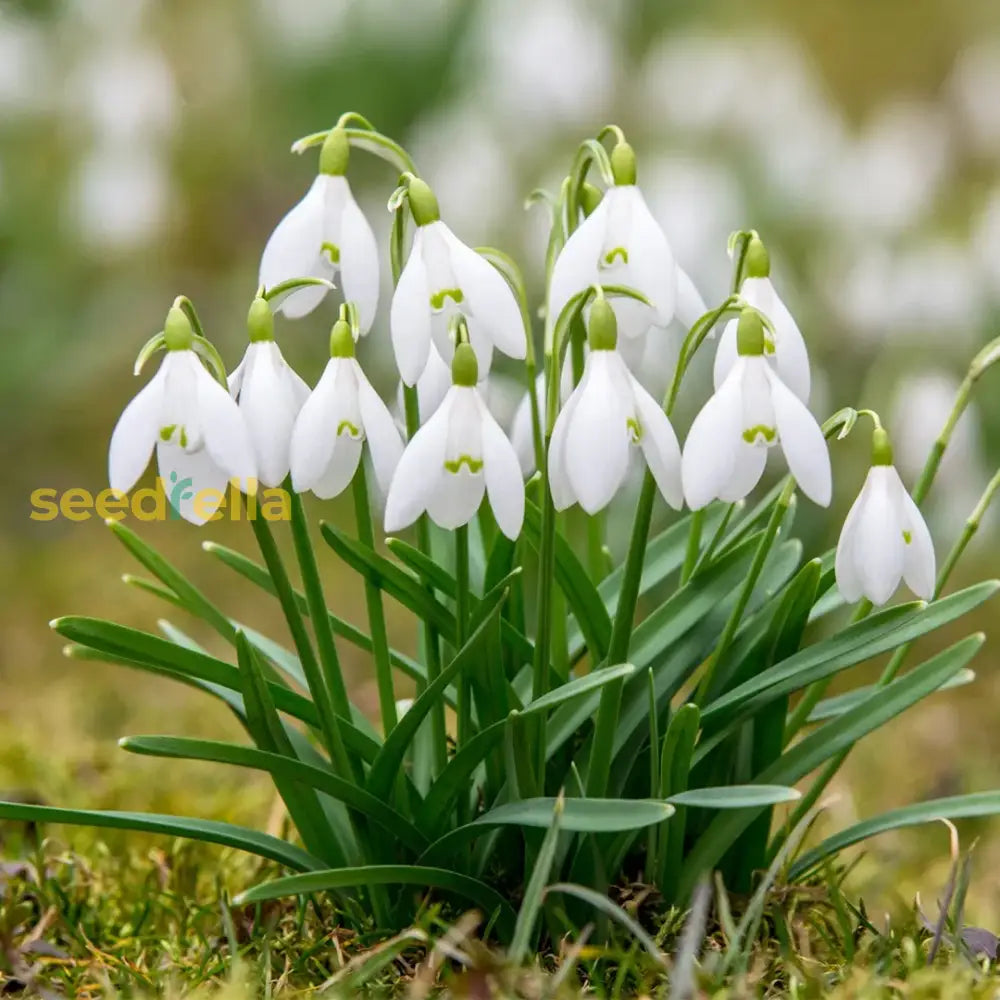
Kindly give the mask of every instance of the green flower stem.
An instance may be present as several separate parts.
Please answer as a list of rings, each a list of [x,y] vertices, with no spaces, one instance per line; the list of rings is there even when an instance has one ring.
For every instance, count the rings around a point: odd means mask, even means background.
[[[383,732],[387,735],[396,726],[397,720],[388,638],[381,592],[373,582],[365,578],[366,603],[372,641],[372,648]],[[363,460],[358,465],[353,481],[354,502],[359,541],[374,550],[375,539],[365,467]]]
[[[680,586],[686,584],[692,575],[698,562],[702,533],[705,515],[705,507],[693,512],[685,556],[680,576]]]
[[[470,608],[469,567],[469,549],[468,526],[464,524],[455,530],[456,627],[455,644],[456,652],[463,647],[467,639]],[[471,736],[471,694],[468,673],[463,671],[457,679],[457,747],[462,748]]]
[[[788,477],[771,513],[770,517],[741,590],[699,684],[694,700],[695,704],[702,706],[710,691],[718,665],[735,635],[778,532],[781,523],[791,502],[797,484],[792,477]]]
[[[692,573],[692,576],[710,563],[719,544],[724,537],[734,513],[740,506],[741,502],[728,504],[725,512],[716,530],[705,549],[700,555]]]
[[[302,666],[310,693],[319,715],[324,744],[337,773],[346,778],[351,774],[350,764],[329,692],[296,601],[296,597],[268,522],[264,517],[250,518],[250,523],[288,625],[298,657]],[[324,607],[322,617],[328,616]]]
[[[334,712],[345,719],[351,720],[351,709],[330,622],[315,554],[309,537],[308,524],[300,495],[289,487],[291,514],[291,531],[317,647],[318,655],[331,705]],[[348,755],[345,749],[355,781],[359,784],[365,779],[360,759],[353,755]],[[342,742],[338,726],[336,730],[336,739]]]
[[[435,772],[439,774],[447,763],[447,735],[445,721],[445,710],[443,701],[432,708],[430,715],[432,749]],[[425,623],[421,626],[422,640],[427,670],[427,680],[430,684],[440,675],[442,668],[439,638],[436,630]],[[420,425],[418,396],[415,387],[404,386],[404,406],[408,440],[413,438]],[[419,517],[416,525],[418,549],[426,555],[431,556],[430,533],[426,515]]]

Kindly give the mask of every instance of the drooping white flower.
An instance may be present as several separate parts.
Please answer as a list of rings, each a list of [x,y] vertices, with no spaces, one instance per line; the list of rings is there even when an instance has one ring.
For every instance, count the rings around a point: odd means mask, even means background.
[[[768,449],[779,444],[800,489],[817,504],[827,506],[831,500],[832,480],[829,454],[821,428],[801,400],[782,382],[763,356],[763,324],[755,310],[745,309],[740,317],[738,332],[738,358],[723,382],[698,414],[690,430],[683,452],[682,475],[685,497],[691,509],[700,509],[716,498],[731,503],[746,497],[762,476]]]
[[[298,492],[309,490],[325,500],[339,495],[352,481],[361,459],[363,444],[367,441],[377,484],[382,495],[386,494],[403,450],[402,441],[391,414],[368,380],[354,356],[354,341],[349,323],[338,319],[331,335],[331,357],[319,382],[300,410],[291,435],[290,464],[293,487]]]
[[[884,430],[876,429],[873,438],[873,462],[861,491],[847,515],[836,549],[835,572],[838,587],[845,600],[852,603],[865,596],[875,605],[885,605],[903,580],[919,598],[930,600],[934,597],[936,569],[933,542],[923,517],[904,486],[892,462],[892,450]]]
[[[360,332],[365,335],[372,326],[379,299],[379,265],[377,243],[372,229],[355,201],[345,174],[349,156],[349,143],[342,129],[335,129],[330,132],[320,154],[319,173],[304,198],[286,214],[267,241],[260,263],[260,284],[268,290],[287,280],[308,277],[322,278],[331,281],[338,277],[345,300],[354,302],[358,307]],[[287,295],[275,308],[290,318],[304,317],[317,306],[330,289],[324,285],[312,285],[299,288]]]
[[[560,252],[553,267],[547,306],[547,322],[554,325],[561,311],[573,296],[593,285],[618,285],[632,288],[644,295],[652,305],[625,296],[617,297],[612,302],[618,321],[619,331],[624,340],[640,337],[653,327],[666,328],[677,314],[685,323],[693,322],[705,309],[698,310],[701,299],[689,278],[679,269],[663,230],[653,216],[635,182],[635,159],[630,147],[620,142],[611,154],[616,183],[605,194],[597,206],[570,236]]]
[[[171,505],[188,521],[200,525],[212,516],[222,501],[228,481],[237,480],[242,491],[252,494],[256,489],[257,466],[251,440],[241,411],[225,387],[210,374],[194,351],[191,326],[184,312],[176,306],[169,311],[163,337],[167,352],[157,373],[124,409],[113,431],[109,449],[109,479],[112,490],[128,493],[144,471],[155,448],[159,473]]]
[[[524,522],[525,492],[518,459],[510,442],[475,388],[478,374],[475,353],[469,344],[458,345],[453,363],[454,383],[440,406],[408,443],[390,485],[385,514],[385,531],[395,533],[413,523],[425,511],[437,525],[450,530],[470,522],[486,494],[500,530],[509,538],[516,539]]]
[[[451,319],[461,313],[467,321],[469,338],[483,376],[489,371],[494,347],[516,360],[526,357],[526,334],[517,301],[505,278],[484,258],[459,240],[440,219],[436,199],[427,184],[414,178],[409,184],[409,200],[417,226],[408,260],[400,276],[391,304],[390,327],[393,347],[401,379],[408,385],[415,385],[427,366],[432,341],[446,363],[450,363],[456,349],[451,337]]]
[[[229,393],[237,400],[253,445],[260,481],[267,487],[278,487],[288,475],[290,465],[289,453],[292,430],[299,411],[309,395],[309,387],[288,365],[273,338],[273,316],[266,300],[257,297],[252,304],[248,320],[250,342],[240,364],[229,377]]]
[[[756,236],[751,239],[746,258],[746,276],[741,286],[740,294],[745,303],[767,317],[773,325],[773,334],[765,329],[765,356],[781,379],[804,403],[808,403],[811,386],[811,377],[808,354],[803,337],[793,317],[777,293],[771,281],[769,257],[763,243]],[[714,364],[714,383],[717,390],[737,360],[737,320],[733,319],[727,324],[719,343]]]
[[[683,503],[680,473],[681,453],[675,433],[665,412],[629,372],[622,357],[615,349],[616,332],[615,313],[605,299],[597,299],[590,313],[589,349],[582,378],[556,419],[548,454],[548,472],[553,504],[560,511],[576,502],[590,515],[606,506],[621,487],[627,472],[633,444],[639,447],[664,498],[677,510]]]

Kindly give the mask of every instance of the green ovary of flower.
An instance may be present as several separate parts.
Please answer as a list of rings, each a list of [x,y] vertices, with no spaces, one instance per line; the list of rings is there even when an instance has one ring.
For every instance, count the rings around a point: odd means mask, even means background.
[[[620,258],[623,263],[627,264],[629,259],[628,252],[624,247],[618,246],[604,254],[602,262],[607,267],[613,266],[617,258]]]
[[[332,264],[339,264],[340,260],[340,250],[338,246],[330,242],[324,241],[321,246],[321,252],[326,253]]]
[[[451,298],[455,304],[459,304],[463,302],[464,298],[463,292],[458,288],[447,288],[434,293],[430,297],[430,302],[431,306],[434,311],[441,311],[444,307],[447,299]]]
[[[755,444],[759,438],[763,438],[767,444],[771,444],[776,440],[777,434],[775,428],[764,425],[757,425],[742,431],[742,438],[749,444]]]
[[[457,475],[464,464],[472,475],[481,471],[483,467],[483,460],[474,458],[468,455],[464,454],[453,460],[445,460],[444,467],[449,473]]]
[[[345,434],[353,439],[358,440],[362,437],[362,433],[360,429],[354,425],[351,421],[344,419],[339,422],[335,436],[339,437]]]

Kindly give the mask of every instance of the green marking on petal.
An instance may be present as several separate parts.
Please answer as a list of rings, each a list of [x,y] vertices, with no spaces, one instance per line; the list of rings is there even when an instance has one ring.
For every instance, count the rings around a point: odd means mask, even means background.
[[[742,431],[742,438],[749,444],[754,444],[760,436],[769,444],[773,443],[776,439],[777,433],[775,428],[764,425],[757,425]]]
[[[614,265],[616,258],[620,258],[623,263],[627,264],[629,259],[627,250],[624,247],[618,246],[604,254],[602,262],[607,267]]]
[[[339,437],[346,433],[350,437],[356,440],[360,439],[362,435],[361,430],[354,425],[351,421],[344,419],[339,422],[335,436]]]
[[[172,438],[177,426],[176,424],[161,426],[159,433],[160,439],[165,442],[169,442]]]
[[[339,264],[340,260],[340,250],[338,246],[325,240],[321,245],[321,252],[326,253],[333,264]]]
[[[910,545],[912,542],[912,533],[905,529],[902,533],[905,544]]]
[[[433,310],[440,311],[444,308],[447,299],[451,298],[455,304],[459,304],[463,302],[464,298],[463,292],[458,288],[443,289],[432,294],[430,298],[430,303]]]
[[[776,352],[776,347],[774,339],[767,332],[765,327],[764,340],[764,355],[774,355]]]
[[[643,430],[637,419],[630,417],[626,421],[626,425],[629,432],[632,444],[639,444],[643,436]]]
[[[458,474],[462,466],[466,465],[470,473],[475,474],[481,471],[483,467],[483,460],[474,458],[468,455],[464,454],[459,456],[456,460],[446,460],[444,466],[447,471],[453,474]]]
[[[181,426],[180,431],[179,443],[182,448],[186,449],[188,446],[188,442],[189,440],[184,426]]]

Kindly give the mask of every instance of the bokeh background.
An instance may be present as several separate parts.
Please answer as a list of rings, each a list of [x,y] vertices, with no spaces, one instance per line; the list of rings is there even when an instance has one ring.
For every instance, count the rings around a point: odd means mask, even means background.
[[[119,580],[136,568],[100,522],[31,522],[28,497],[35,487],[103,489],[107,441],[118,412],[136,390],[131,361],[179,291],[190,295],[227,362],[234,365],[246,343],[244,322],[263,241],[314,176],[315,153],[292,156],[289,143],[354,108],[406,145],[439,195],[445,217],[468,243],[500,245],[520,259],[537,297],[545,237],[543,213],[522,211],[530,189],[557,186],[577,143],[611,119],[623,125],[639,154],[640,180],[682,263],[711,304],[726,294],[726,236],[745,225],[760,229],[772,252],[774,281],[800,322],[819,370],[815,407],[824,416],[846,402],[880,408],[894,434],[901,471],[911,482],[944,420],[970,356],[1000,329],[1000,8],[994,0],[502,0],[171,0],[5,0],[0,6],[0,701],[0,787],[67,804],[177,810],[265,824],[273,799],[263,777],[127,757],[114,746],[117,736],[141,731],[237,736],[225,711],[192,692],[111,667],[66,661],[46,622],[62,612],[100,615],[151,628],[165,609]],[[1000,635],[993,629],[973,687],[938,695],[856,749],[826,820],[835,826],[914,799],[1000,786]],[[940,558],[1000,459],[1000,373],[985,378],[956,436],[928,505]],[[890,909],[940,894],[949,860],[943,827],[882,837],[854,875],[860,889]],[[207,536],[251,551],[246,524],[218,524],[202,531],[172,521],[140,530],[233,613],[282,635],[275,609],[200,552]],[[831,544],[864,473],[863,435],[836,448],[837,497],[830,516],[803,511],[800,521],[812,545]],[[1000,823],[963,827],[964,842],[980,837],[971,904],[974,919],[1000,925]],[[278,332],[288,358],[311,381],[323,365],[333,306]],[[360,200],[384,240],[392,170],[357,153],[350,174]],[[990,518],[957,576],[960,583],[998,572],[996,533]],[[325,565],[331,602],[344,617],[363,619],[363,596],[329,559]],[[384,311],[363,356],[386,393],[393,391]],[[367,664],[344,650],[359,703],[375,702]],[[928,651],[997,619],[991,608]],[[401,646],[413,641],[401,617],[393,623]]]

